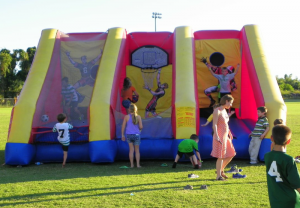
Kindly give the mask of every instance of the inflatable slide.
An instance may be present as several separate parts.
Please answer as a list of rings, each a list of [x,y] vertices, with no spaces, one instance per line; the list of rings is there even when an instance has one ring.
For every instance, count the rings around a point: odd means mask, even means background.
[[[28,165],[34,162],[62,162],[63,154],[56,133],[51,130],[57,122],[56,118],[58,114],[65,113],[74,127],[70,132],[71,144],[69,148],[68,161],[89,161],[93,163],[113,162],[117,160],[128,160],[129,145],[121,140],[121,127],[126,111],[122,105],[121,91],[125,77],[129,77],[140,97],[136,104],[142,119],[144,128],[141,133],[142,142],[140,146],[141,159],[175,159],[179,142],[193,134],[199,135],[199,148],[202,159],[211,158],[210,153],[212,149],[212,125],[201,126],[213,111],[212,107],[218,100],[218,81],[209,71],[206,65],[201,61],[204,57],[215,69],[215,74],[220,73],[220,67],[226,67],[229,74],[235,71],[240,63],[240,68],[231,83],[232,94],[235,100],[231,110],[236,113],[230,118],[229,125],[234,137],[233,143],[237,153],[236,158],[248,159],[249,133],[253,130],[257,117],[257,107],[266,106],[270,113],[266,114],[272,129],[272,122],[277,118],[286,119],[286,109],[274,76],[268,68],[261,45],[256,25],[246,25],[241,31],[223,30],[193,32],[190,27],[178,27],[172,32],[135,32],[127,34],[124,28],[111,28],[108,32],[90,33],[64,33],[55,29],[43,30],[31,68],[18,101],[13,108],[5,152],[5,162],[9,165]],[[270,131],[262,143],[258,159],[263,160],[264,154],[270,150]]]

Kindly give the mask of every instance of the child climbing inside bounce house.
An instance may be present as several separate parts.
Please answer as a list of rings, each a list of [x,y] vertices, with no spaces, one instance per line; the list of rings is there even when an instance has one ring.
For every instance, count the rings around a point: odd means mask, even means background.
[[[61,143],[63,151],[63,162],[62,167],[64,168],[65,166],[68,154],[68,148],[70,144],[69,128],[70,129],[71,129],[74,127],[70,124],[65,122],[67,121],[67,116],[64,114],[59,114],[57,117],[57,119],[59,123],[55,124],[55,125],[53,128],[53,132],[58,132],[58,136],[57,138],[60,143]]]
[[[250,135],[251,137],[251,141],[249,147],[250,160],[250,164],[257,164],[258,162],[258,160],[257,159],[261,143],[265,136],[269,130],[269,123],[267,117],[266,118],[267,108],[264,106],[262,106],[257,108],[258,119],[253,130]]]
[[[189,157],[194,165],[195,170],[196,169],[198,169],[202,166],[200,154],[198,149],[198,145],[199,139],[197,135],[196,134],[192,134],[190,137],[190,139],[186,139],[181,142],[180,143],[178,146],[178,151],[174,162],[172,168],[176,168],[177,162],[185,153],[186,157]],[[194,149],[196,153],[198,158],[198,162],[194,153]]]
[[[121,90],[121,94],[123,101],[122,100],[122,105],[126,110],[128,115],[128,109],[131,103],[136,103],[138,101],[139,95],[136,91],[135,87],[132,86],[131,80],[127,77],[124,80],[123,85],[122,92]]]
[[[207,126],[211,121],[212,123],[213,118],[213,114],[212,114],[207,118],[207,122],[205,122],[207,123],[200,125],[204,127]],[[228,112],[228,117],[230,117],[236,112],[232,111],[229,113]],[[213,106],[213,110],[218,107],[220,107],[220,104],[216,104]]]

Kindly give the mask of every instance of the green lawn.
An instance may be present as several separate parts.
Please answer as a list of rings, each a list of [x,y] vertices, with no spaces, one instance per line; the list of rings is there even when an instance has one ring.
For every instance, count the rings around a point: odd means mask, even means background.
[[[119,169],[120,166],[129,165],[128,162],[116,162],[112,164],[105,164],[97,165],[89,163],[68,163],[65,169],[61,169],[61,164],[32,165],[20,168],[8,166],[0,166],[0,206],[15,207],[197,207],[269,207],[265,169],[264,164],[249,166],[246,160],[233,160],[232,164],[236,164],[243,169],[243,173],[248,175],[246,179],[230,179],[225,182],[215,181],[215,160],[205,160],[201,170],[194,171],[189,163],[180,163],[175,170],[171,168],[172,161],[143,161],[141,169]],[[287,125],[293,130],[292,143],[288,147],[288,154],[293,156],[300,155],[299,149],[300,143],[297,139],[300,135],[299,119],[300,113],[300,100],[296,102],[286,102],[288,109],[288,116]],[[0,162],[4,164],[4,153],[11,108],[0,108]],[[192,172],[199,175],[199,179],[188,179],[187,174]],[[194,186],[194,190],[182,190],[188,184]],[[208,190],[199,190],[202,184],[208,185]],[[164,162],[168,163],[169,167],[159,167]]]

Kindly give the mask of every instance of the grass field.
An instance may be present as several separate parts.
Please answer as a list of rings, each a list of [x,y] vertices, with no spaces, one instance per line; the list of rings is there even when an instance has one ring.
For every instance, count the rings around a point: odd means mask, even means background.
[[[215,181],[215,160],[205,160],[201,170],[194,171],[189,163],[179,163],[176,169],[171,169],[172,161],[142,161],[143,168],[125,169],[119,169],[120,166],[129,165],[128,162],[116,162],[112,164],[70,163],[63,170],[60,164],[32,165],[20,168],[7,166],[0,166],[0,206],[13,207],[197,207],[269,207],[265,168],[263,163],[253,166],[248,165],[246,160],[233,160],[230,164],[237,164],[248,177],[244,179],[230,179],[225,182]],[[292,142],[288,147],[288,154],[293,156],[300,155],[299,149],[300,143],[298,139],[300,135],[300,100],[293,102],[287,101],[288,115],[287,125],[293,130]],[[4,153],[11,108],[0,108],[0,162],[4,164]],[[195,179],[188,179],[187,174],[193,172],[201,177]],[[193,186],[194,190],[182,190],[188,184]],[[205,184],[209,186],[207,190],[199,190],[200,186]],[[159,167],[163,163],[167,163],[170,167]]]

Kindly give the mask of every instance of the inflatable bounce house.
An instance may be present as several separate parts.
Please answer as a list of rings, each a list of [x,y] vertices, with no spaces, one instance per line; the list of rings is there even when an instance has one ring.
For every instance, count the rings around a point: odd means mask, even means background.
[[[200,137],[199,148],[202,159],[211,158],[212,142],[212,124],[202,127],[208,116],[213,112],[212,105],[218,101],[219,82],[213,74],[222,74],[222,68],[226,67],[227,73],[236,75],[231,79],[231,93],[234,98],[232,109],[236,113],[230,118],[229,125],[234,137],[233,143],[237,153],[236,158],[248,159],[249,133],[253,130],[257,117],[257,107],[266,106],[269,112],[267,115],[271,129],[276,118],[286,119],[286,109],[274,76],[268,68],[265,59],[256,25],[246,25],[241,31],[231,30],[198,31],[193,32],[190,27],[177,27],[174,32],[135,32],[127,34],[124,28],[114,28],[102,33],[73,33],[67,34],[55,29],[43,30],[31,68],[19,99],[13,109],[5,152],[6,165],[27,165],[34,162],[62,162],[63,153],[56,134],[51,130],[57,121],[57,114],[65,113],[74,128],[70,133],[71,143],[69,150],[68,161],[89,161],[93,163],[113,162],[117,160],[128,160],[129,145],[121,140],[121,125],[127,110],[122,106],[121,92],[124,78],[128,76],[140,97],[136,103],[144,127],[141,133],[142,142],[140,146],[141,159],[175,159],[178,143],[196,133]],[[270,150],[270,130],[260,148],[259,159],[263,160],[264,154]]]

